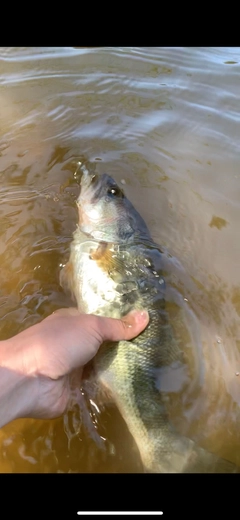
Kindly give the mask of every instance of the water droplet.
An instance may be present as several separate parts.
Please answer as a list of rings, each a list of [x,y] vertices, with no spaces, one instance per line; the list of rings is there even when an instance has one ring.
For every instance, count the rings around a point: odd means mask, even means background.
[[[96,409],[99,414],[100,412],[100,411],[98,407],[95,402],[91,399],[90,398],[90,402],[92,406]]]
[[[125,179],[121,179],[120,183],[121,181],[121,184],[125,185],[126,183]]]
[[[184,301],[188,302],[188,299],[186,298],[184,298]]]
[[[164,284],[164,279],[162,278],[159,279],[159,284]]]
[[[151,263],[146,257],[143,261],[143,265],[147,267],[151,267],[152,264]]]
[[[238,372],[236,372],[235,375],[238,376],[239,376],[240,373]]]
[[[219,338],[217,338],[217,343],[220,344],[222,343],[222,340]]]

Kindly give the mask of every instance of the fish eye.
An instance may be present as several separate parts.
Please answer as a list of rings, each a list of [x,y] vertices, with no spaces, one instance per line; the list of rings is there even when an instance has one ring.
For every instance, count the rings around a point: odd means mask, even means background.
[[[118,197],[123,197],[123,193],[121,189],[115,186],[110,186],[107,191],[108,194]]]

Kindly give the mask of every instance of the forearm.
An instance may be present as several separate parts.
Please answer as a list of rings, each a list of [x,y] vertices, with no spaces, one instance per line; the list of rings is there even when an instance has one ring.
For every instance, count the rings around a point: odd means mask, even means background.
[[[36,382],[34,377],[26,376],[20,361],[20,357],[16,351],[16,341],[15,338],[0,342],[0,427],[19,417],[28,417],[30,410],[30,402],[31,404],[31,408],[34,399]]]

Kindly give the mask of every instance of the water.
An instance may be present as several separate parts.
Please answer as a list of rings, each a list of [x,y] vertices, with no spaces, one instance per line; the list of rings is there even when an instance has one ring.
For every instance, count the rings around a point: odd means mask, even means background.
[[[234,375],[239,369],[240,328],[239,219],[240,215],[239,122],[240,50],[228,48],[90,48],[2,48],[0,52],[0,215],[1,219],[0,244],[1,278],[0,305],[0,323],[1,339],[6,338],[35,323],[57,308],[69,305],[70,301],[59,286],[59,272],[68,257],[70,241],[77,222],[76,198],[79,192],[78,181],[74,175],[78,161],[84,161],[97,171],[109,173],[119,182],[123,181],[125,192],[146,221],[154,239],[172,254],[170,282],[185,299],[189,309],[187,314],[195,332],[196,345],[203,338],[203,350],[214,374],[212,386],[219,378],[228,398],[204,406],[204,395],[196,403],[204,408],[196,415],[192,433],[204,443],[204,431],[209,436],[208,443],[235,462],[239,462],[239,379]],[[102,452],[83,429],[69,442],[63,418],[53,421],[17,420],[0,430],[0,472],[55,472],[142,471],[142,467],[133,441],[115,409],[108,407],[101,416],[100,425],[101,434],[106,438],[106,452]],[[218,436],[213,425],[223,422],[226,431]],[[222,375],[222,365],[227,366],[228,376]]]

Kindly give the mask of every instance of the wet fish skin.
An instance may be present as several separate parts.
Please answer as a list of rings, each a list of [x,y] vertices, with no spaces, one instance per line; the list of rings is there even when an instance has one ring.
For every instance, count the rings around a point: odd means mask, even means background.
[[[80,195],[78,200],[79,214],[79,226],[74,234],[69,261],[61,275],[61,284],[68,287],[75,296],[79,309],[83,312],[119,318],[134,308],[141,309],[148,308],[150,320],[148,327],[136,338],[130,341],[121,341],[110,345],[106,343],[102,345],[94,361],[98,382],[108,391],[119,410],[136,442],[146,471],[153,472],[234,472],[239,470],[232,464],[197,446],[195,442],[177,433],[169,420],[164,394],[156,388],[156,373],[163,367],[170,367],[174,362],[185,363],[184,353],[179,347],[170,325],[164,303],[165,285],[162,273],[161,251],[153,241],[144,221],[111,177],[107,175],[97,176],[85,171],[82,178]]]

